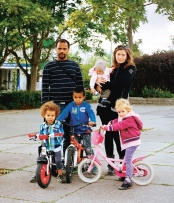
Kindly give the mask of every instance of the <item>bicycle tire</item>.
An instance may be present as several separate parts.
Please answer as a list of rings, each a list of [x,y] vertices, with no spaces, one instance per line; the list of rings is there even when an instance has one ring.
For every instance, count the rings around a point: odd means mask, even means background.
[[[37,165],[36,174],[36,178],[38,185],[42,188],[47,188],[51,180],[51,174],[50,167],[48,172],[50,173],[47,175],[46,174],[47,168],[47,164],[43,163],[38,163]]]
[[[135,166],[138,168],[138,172],[134,166],[133,170],[132,181],[138,185],[144,186],[142,185],[147,185],[153,180],[154,176],[154,172],[153,168],[150,164],[143,161],[137,161],[139,162],[135,162],[134,165]],[[141,173],[138,173],[139,172]]]
[[[101,166],[95,161],[94,160],[94,165],[96,168],[96,170],[95,175],[92,171],[89,173],[86,171],[88,170],[90,163],[91,165],[91,159],[84,159],[83,162],[82,160],[78,166],[78,175],[81,180],[87,183],[93,183],[97,181],[101,176]]]
[[[66,181],[67,183],[71,183],[72,181],[72,176],[74,165],[74,149],[73,148],[69,148],[68,150],[67,157],[66,168],[65,166],[66,173],[65,171],[66,175]]]

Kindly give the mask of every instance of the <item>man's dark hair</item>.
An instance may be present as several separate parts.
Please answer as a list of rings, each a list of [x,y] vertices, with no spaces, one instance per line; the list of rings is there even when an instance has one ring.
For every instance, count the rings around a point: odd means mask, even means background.
[[[56,42],[56,46],[57,48],[57,44],[60,42],[61,43],[67,43],[68,47],[69,50],[70,46],[70,43],[65,39],[60,39]]]
[[[85,91],[83,87],[76,87],[76,89],[72,92],[75,93],[82,93],[84,97],[85,95]]]

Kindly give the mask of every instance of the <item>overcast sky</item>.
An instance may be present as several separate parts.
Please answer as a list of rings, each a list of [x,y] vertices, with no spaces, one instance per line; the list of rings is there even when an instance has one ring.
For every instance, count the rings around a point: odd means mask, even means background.
[[[147,6],[147,16],[148,22],[144,24],[141,24],[136,33],[133,34],[133,40],[136,41],[139,39],[142,39],[142,43],[139,47],[143,54],[151,54],[154,52],[164,50],[169,50],[169,47],[172,47],[172,42],[170,38],[171,35],[174,35],[174,22],[169,21],[166,16],[160,15],[155,13],[155,5],[149,5],[151,6]],[[110,53],[111,51],[111,43],[108,41],[106,41],[103,43],[106,50]],[[112,50],[114,50],[114,49],[117,45],[112,43]]]
[[[169,46],[170,48],[172,46],[172,42],[170,38],[171,35],[174,35],[174,22],[169,21],[166,16],[161,15],[154,13],[155,9],[155,5],[150,5],[152,6],[147,6],[147,15],[148,23],[144,24],[141,24],[136,34],[134,34],[134,38],[135,42],[137,39],[142,39],[143,43],[140,45],[140,49],[141,49],[143,53],[151,54],[153,52],[159,50],[169,50]]]

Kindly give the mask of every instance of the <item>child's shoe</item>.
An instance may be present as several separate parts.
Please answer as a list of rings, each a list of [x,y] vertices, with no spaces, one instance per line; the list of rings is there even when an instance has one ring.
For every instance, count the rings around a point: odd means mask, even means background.
[[[97,168],[98,167],[94,166],[91,172],[92,172],[93,175],[97,175]]]
[[[65,183],[66,182],[63,176],[64,175],[58,175],[57,178],[58,181],[62,183]]]
[[[110,176],[114,175],[114,168],[112,166],[108,165],[108,175],[112,175]]]
[[[100,103],[103,105],[107,105],[106,106],[110,104],[110,101],[109,101],[105,98],[104,97]]]
[[[36,178],[36,174],[35,176],[34,174],[30,180],[31,183],[33,183],[37,182]]]
[[[125,178],[124,182],[123,183],[118,189],[121,190],[125,190],[129,188],[133,185],[132,180],[131,182],[130,178]]]

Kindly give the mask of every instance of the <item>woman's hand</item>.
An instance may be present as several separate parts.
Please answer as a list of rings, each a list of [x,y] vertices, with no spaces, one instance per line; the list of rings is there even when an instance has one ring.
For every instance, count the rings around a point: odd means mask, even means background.
[[[101,77],[102,78],[97,78],[96,82],[95,83],[100,86],[102,87],[101,83],[102,84],[105,84],[103,83],[107,82],[107,80]]]
[[[99,84],[96,88],[97,92],[101,93],[102,91],[101,85],[100,87]]]

